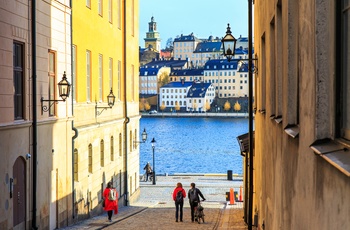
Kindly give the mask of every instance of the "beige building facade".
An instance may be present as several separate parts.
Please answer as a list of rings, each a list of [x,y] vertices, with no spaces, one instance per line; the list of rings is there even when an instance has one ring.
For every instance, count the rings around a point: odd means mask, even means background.
[[[287,230],[304,229],[312,230],[345,229],[350,223],[350,155],[348,150],[350,146],[349,130],[350,130],[349,75],[349,10],[350,6],[348,1],[317,0],[306,1],[256,0],[254,4],[254,35],[255,52],[258,58],[259,71],[255,76],[256,83],[255,94],[255,141],[254,158],[253,205],[252,212],[255,225],[260,229],[276,230],[281,229]]]
[[[71,11],[69,0],[47,1],[32,1],[15,0],[0,2],[0,85],[1,89],[0,98],[0,153],[2,157],[0,164],[0,169],[2,177],[0,202],[2,206],[0,210],[0,229],[53,229],[63,226],[72,221],[72,179],[71,154],[72,118],[71,99],[53,104],[45,101],[41,105],[41,97],[45,100],[60,100],[57,84],[66,73],[67,80],[71,82],[71,61],[70,37],[71,23],[70,19]]]
[[[137,199],[139,194],[139,141],[138,80],[138,0],[118,1],[110,0],[96,1],[44,0],[36,1],[12,0],[0,2],[0,101],[0,153],[3,158],[0,164],[2,179],[0,202],[0,229],[57,229],[102,212],[101,201],[101,193],[110,180],[119,192],[119,205],[127,205]],[[58,84],[64,76],[71,84],[71,92],[64,102],[59,95]],[[111,91],[115,97],[115,104],[110,108],[107,98]],[[83,22],[94,13],[87,27]]]

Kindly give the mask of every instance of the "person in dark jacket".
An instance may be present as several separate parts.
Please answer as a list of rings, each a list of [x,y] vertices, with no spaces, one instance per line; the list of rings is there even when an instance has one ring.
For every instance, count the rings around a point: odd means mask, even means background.
[[[118,213],[118,205],[117,201],[118,195],[117,191],[112,186],[112,183],[110,182],[108,182],[106,187],[103,193],[104,205],[104,210],[107,211],[108,215],[108,219],[111,223],[112,219],[111,219],[113,214],[113,211],[115,215],[116,214]],[[116,200],[109,200],[109,194],[111,189],[114,189],[115,190],[115,194]]]
[[[195,187],[195,183],[191,183],[191,187],[188,192],[188,196],[191,209],[191,219],[193,223],[195,219],[194,216],[194,211],[200,201],[200,197],[201,197],[203,202],[205,199],[203,195],[199,189]],[[197,219],[196,220],[197,222]]]
[[[176,222],[178,222],[179,211],[180,209],[180,222],[183,222],[183,210],[184,198],[186,197],[186,193],[182,186],[182,183],[178,182],[176,187],[173,192],[173,199],[175,202],[176,212],[175,214]],[[180,193],[182,194],[177,194]]]
[[[145,165],[144,169],[146,174],[146,178],[145,181],[147,182],[149,177],[152,173],[152,167],[151,167],[149,162]]]

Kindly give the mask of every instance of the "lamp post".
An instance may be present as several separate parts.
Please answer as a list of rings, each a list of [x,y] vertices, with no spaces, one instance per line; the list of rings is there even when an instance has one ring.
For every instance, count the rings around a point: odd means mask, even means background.
[[[246,170],[249,166],[249,170],[245,171],[249,174],[249,178],[245,178],[249,180],[249,188],[247,185],[244,187],[248,189],[249,193],[245,193],[246,201],[248,201],[248,211],[245,210],[245,220],[248,225],[248,230],[252,230],[253,222],[252,214],[253,210],[253,162],[254,151],[253,134],[253,71],[253,60],[258,60],[252,58],[252,37],[252,8],[253,0],[248,0],[248,73],[249,71],[248,79],[249,83],[248,88],[248,106],[249,128],[249,156],[247,153],[248,160],[246,157]],[[228,62],[234,57],[235,51],[235,44],[237,40],[232,36],[230,28],[228,23],[226,35],[222,40],[224,54],[227,58]],[[248,212],[248,219],[246,219],[246,215]]]
[[[156,179],[155,168],[155,144],[156,142],[154,138],[153,138],[151,142],[153,153],[153,185],[157,184],[156,183]]]

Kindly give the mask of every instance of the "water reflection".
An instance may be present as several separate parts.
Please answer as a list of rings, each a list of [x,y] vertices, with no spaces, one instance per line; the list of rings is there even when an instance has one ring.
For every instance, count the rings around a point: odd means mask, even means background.
[[[238,118],[142,118],[140,122],[140,136],[145,127],[148,134],[148,141],[144,144],[140,144],[140,173],[144,172],[143,167],[148,162],[152,163],[152,148],[150,142],[154,136],[156,141],[155,156],[156,173],[164,174],[181,173],[227,173],[227,170],[231,170],[235,173],[242,174],[242,157],[240,154],[239,146],[236,137],[240,135],[248,132],[248,119]]]

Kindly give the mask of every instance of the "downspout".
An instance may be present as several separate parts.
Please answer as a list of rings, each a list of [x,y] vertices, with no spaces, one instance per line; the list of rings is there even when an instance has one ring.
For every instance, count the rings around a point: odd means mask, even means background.
[[[74,119],[72,119],[72,129],[75,133],[73,137],[72,138],[72,181],[72,217],[74,220],[75,216],[74,208],[75,202],[75,196],[74,177],[74,156],[75,140],[78,136],[78,132],[77,128],[74,127]],[[71,27],[70,25],[71,32],[70,30],[71,37],[70,35],[71,43],[71,54],[73,54],[73,30],[72,26],[73,22],[72,18],[73,10],[72,11],[73,7],[72,0],[70,2],[71,14],[70,19]],[[71,91],[72,107],[72,117],[74,117],[74,98],[73,96],[75,92],[74,93],[74,88],[75,87],[71,87]],[[72,86],[73,86],[73,74],[71,74],[71,76]],[[73,55],[71,55],[71,63],[73,63]],[[73,65],[71,65],[71,73],[73,73]]]
[[[36,201],[37,191],[37,110],[36,112],[37,106],[36,98],[37,96],[36,71],[36,0],[31,0],[32,4],[31,9],[32,40],[32,105],[33,123],[32,132],[33,144],[32,142],[33,148],[33,162],[32,160],[33,168],[33,174],[32,197],[32,204],[33,208],[32,213],[32,229],[38,229],[36,225],[36,205],[37,199]]]
[[[125,139],[124,141],[125,163],[124,161],[125,167],[125,173],[124,184],[125,188],[124,199],[125,204],[123,205],[128,206],[128,154],[127,149],[128,151],[127,145],[128,147],[127,130],[127,126],[130,120],[128,116],[127,109],[127,78],[126,74],[127,72],[126,70],[127,66],[126,62],[127,54],[126,56],[127,47],[126,40],[127,42],[126,25],[126,0],[124,0],[124,56],[124,68],[123,72],[124,78],[124,119],[125,117],[124,124],[124,135]]]
[[[252,211],[253,213],[253,159],[254,155],[253,130],[253,85],[252,56],[252,1],[254,0],[248,0],[248,59],[249,81],[249,205],[248,210],[249,208],[248,223],[248,230],[252,230],[253,224]]]

